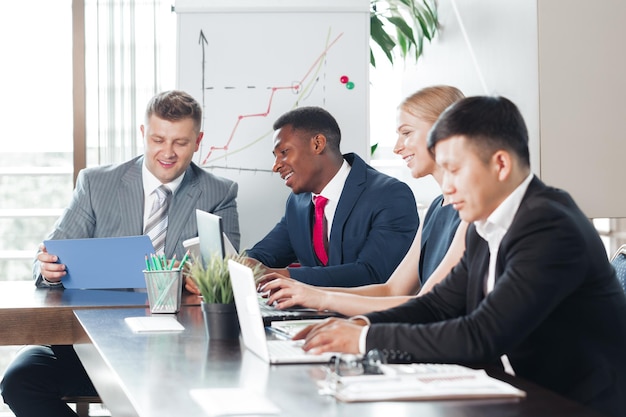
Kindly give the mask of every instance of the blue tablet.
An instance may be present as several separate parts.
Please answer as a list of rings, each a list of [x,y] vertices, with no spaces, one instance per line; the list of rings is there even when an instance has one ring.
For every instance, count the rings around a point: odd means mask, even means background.
[[[147,235],[136,236],[104,238],[53,240],[43,241],[48,253],[58,256],[58,262],[66,265],[67,276],[63,277],[62,282],[65,288],[98,289],[131,288],[146,288],[143,271],[146,267],[145,256],[155,252],[150,239]]]

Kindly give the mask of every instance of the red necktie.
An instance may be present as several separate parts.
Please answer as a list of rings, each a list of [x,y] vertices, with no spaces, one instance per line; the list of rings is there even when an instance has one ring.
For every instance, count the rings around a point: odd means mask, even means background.
[[[315,253],[323,265],[327,265],[328,261],[328,257],[325,245],[324,215],[324,208],[328,200],[328,199],[320,195],[313,198],[313,200],[315,207],[315,221],[313,229],[313,245]]]

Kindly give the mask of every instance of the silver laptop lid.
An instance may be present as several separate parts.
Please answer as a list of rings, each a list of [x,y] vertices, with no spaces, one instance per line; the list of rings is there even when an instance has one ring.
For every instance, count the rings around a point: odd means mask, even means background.
[[[205,211],[196,209],[196,218],[197,222],[200,252],[204,264],[206,265],[212,256],[220,256],[224,259],[225,253],[223,239],[222,237],[223,233],[222,219],[221,217]]]
[[[270,360],[265,331],[258,300],[253,271],[248,267],[239,263],[229,259],[228,265],[239,322],[243,341],[246,348],[259,356],[263,359],[269,362]]]

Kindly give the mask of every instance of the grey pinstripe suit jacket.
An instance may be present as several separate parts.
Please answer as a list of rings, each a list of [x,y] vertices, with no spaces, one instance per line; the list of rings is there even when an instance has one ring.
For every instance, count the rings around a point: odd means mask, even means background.
[[[143,231],[144,197],[142,178],[143,155],[121,164],[83,169],[79,174],[71,202],[57,222],[47,239],[67,239],[113,237],[141,235]],[[165,255],[170,258],[175,253],[179,260],[184,254],[183,241],[197,235],[195,209],[200,209],[221,216],[223,220],[224,230],[233,244],[238,250],[240,237],[236,200],[238,189],[237,183],[211,174],[192,163],[186,172],[183,181],[173,197],[169,211]],[[36,285],[40,284],[39,264],[36,260],[33,272],[36,279]]]

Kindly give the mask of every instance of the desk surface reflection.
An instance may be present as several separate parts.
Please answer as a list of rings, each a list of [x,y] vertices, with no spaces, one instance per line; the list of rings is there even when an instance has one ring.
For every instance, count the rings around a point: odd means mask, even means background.
[[[325,373],[321,365],[269,365],[242,347],[239,341],[212,341],[207,338],[200,307],[188,305],[177,314],[177,319],[186,327],[183,332],[138,334],[133,333],[124,322],[124,318],[149,314],[143,309],[80,310],[75,312],[91,343],[75,345],[78,353],[106,405],[114,416],[202,416],[206,414],[190,395],[191,389],[226,388],[245,388],[261,393],[281,409],[281,416],[299,417],[310,416],[347,416],[371,417],[385,415],[456,416],[515,416],[552,417],[595,416],[590,411],[543,389],[519,379],[508,379],[511,383],[528,392],[527,398],[522,400],[486,400],[358,403],[347,404],[317,393],[315,378]],[[506,380],[507,376],[495,375]]]

